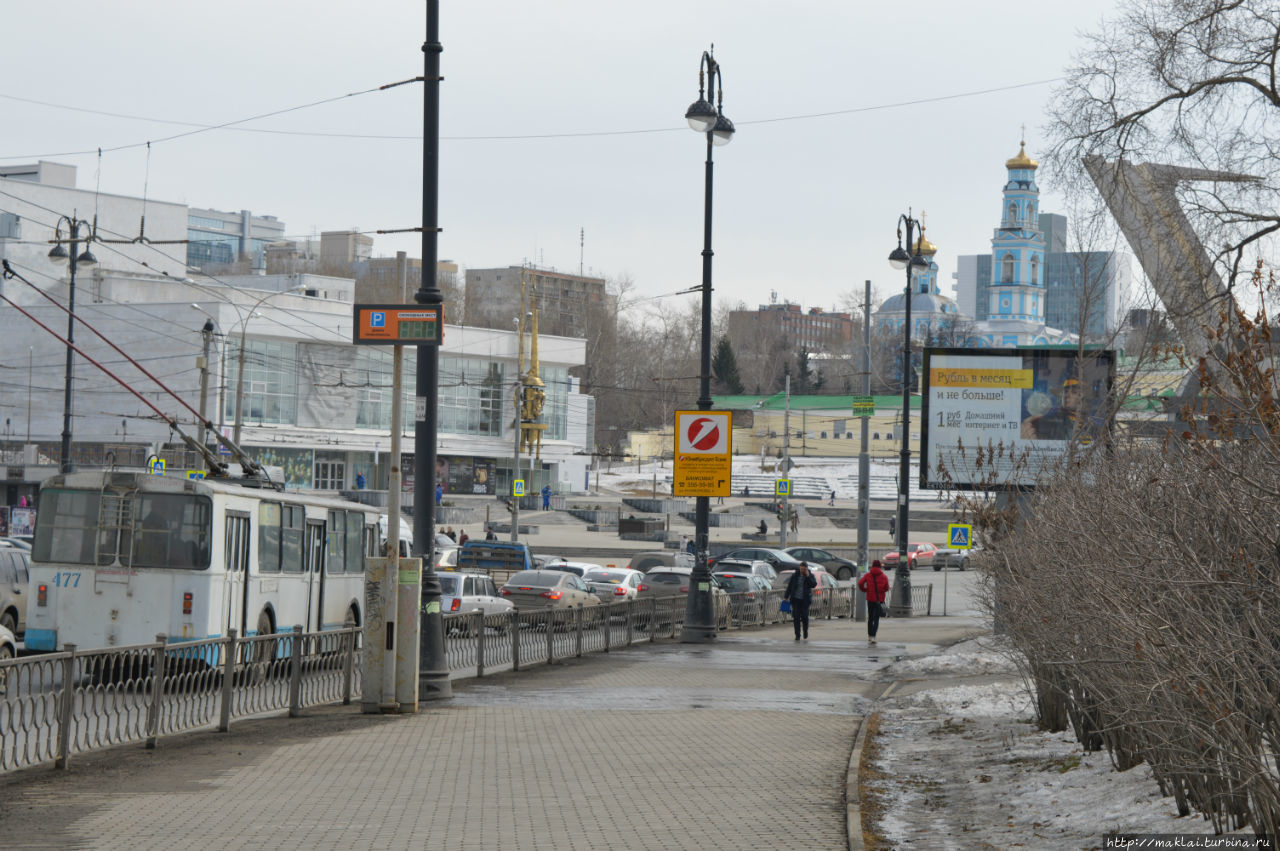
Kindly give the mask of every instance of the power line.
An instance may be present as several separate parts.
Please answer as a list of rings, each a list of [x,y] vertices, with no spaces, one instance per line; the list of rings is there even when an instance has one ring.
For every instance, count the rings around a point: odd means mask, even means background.
[[[205,124],[118,113],[44,101],[3,93],[0,98],[57,109],[160,124],[191,127],[189,131],[149,141],[156,144],[214,130],[231,130],[264,134],[306,137],[356,139],[379,141],[421,141],[422,135],[363,134],[322,131],[296,131],[241,127],[237,125],[379,91],[380,87],[320,100],[220,124]],[[798,121],[865,113],[963,99],[1062,82],[1065,78],[1055,77],[1010,85],[861,107],[758,119],[748,119],[735,122],[740,126]],[[620,130],[530,134],[441,136],[440,141],[498,141],[626,136],[680,132],[688,129],[684,126]],[[88,150],[0,157],[4,160],[83,155],[98,152],[112,152],[141,147],[149,142],[139,142],[114,147]]]

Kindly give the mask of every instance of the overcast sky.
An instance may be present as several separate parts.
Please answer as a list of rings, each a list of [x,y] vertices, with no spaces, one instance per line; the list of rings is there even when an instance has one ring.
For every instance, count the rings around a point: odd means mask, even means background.
[[[616,3],[584,0],[460,2],[441,1],[440,257],[474,268],[535,263],[565,271],[632,279],[638,295],[660,296],[700,284],[705,142],[684,122],[684,111],[696,97],[700,55],[713,41],[724,79],[724,111],[739,129],[731,145],[715,149],[714,235],[716,299],[755,306],[777,298],[830,309],[869,279],[883,296],[903,284],[886,263],[899,213],[925,210],[947,293],[957,254],[986,252],[999,214],[1004,160],[1015,154],[1024,122],[1030,156],[1041,158],[1045,104],[1084,31],[1094,30],[1113,2],[1023,3],[942,0],[897,4],[827,0]],[[421,221],[421,84],[362,94],[240,126],[289,134],[217,129],[163,142],[175,134],[367,90],[422,74],[426,2],[283,0],[192,4],[143,0],[119,3],[5,3],[0,164],[46,159],[77,164],[80,187],[160,199],[225,210],[278,216],[300,238],[323,230],[413,227]],[[379,236],[374,253],[421,255],[418,236]],[[1062,202],[1042,183],[1044,211],[1056,211]]]

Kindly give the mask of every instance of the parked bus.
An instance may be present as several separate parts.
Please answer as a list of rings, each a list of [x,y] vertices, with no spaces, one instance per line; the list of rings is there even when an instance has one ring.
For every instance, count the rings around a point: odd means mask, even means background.
[[[32,555],[25,641],[28,649],[52,651],[70,642],[84,649],[152,642],[162,632],[175,642],[224,636],[232,627],[242,636],[288,632],[297,624],[307,632],[361,624],[365,557],[374,554],[379,537],[377,509],[333,498],[281,491],[228,480],[196,480],[136,471],[85,471],[52,476],[41,487]]]

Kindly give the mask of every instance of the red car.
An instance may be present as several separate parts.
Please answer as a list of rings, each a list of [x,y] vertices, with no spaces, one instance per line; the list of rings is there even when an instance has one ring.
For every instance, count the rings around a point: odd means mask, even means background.
[[[926,542],[914,542],[907,545],[907,563],[909,569],[932,566],[938,549],[936,545]],[[887,570],[891,567],[897,567],[899,554],[896,550],[881,557],[882,567]]]

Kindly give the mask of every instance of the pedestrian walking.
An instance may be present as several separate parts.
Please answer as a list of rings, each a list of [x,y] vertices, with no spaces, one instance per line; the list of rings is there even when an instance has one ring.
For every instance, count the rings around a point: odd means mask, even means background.
[[[443,485],[437,482],[435,489],[435,503],[437,506],[441,506],[444,490]]]
[[[457,536],[452,526],[449,526],[445,534],[446,534],[449,539],[455,543],[457,542]]]
[[[486,531],[485,540],[488,541],[496,541],[497,537],[496,533],[492,527],[488,527]]]
[[[832,489],[829,500],[829,505],[834,506],[836,498],[836,491]]]
[[[464,530],[459,530],[458,539],[458,546],[464,546],[470,538]]]
[[[792,507],[790,514],[790,531],[793,533],[798,533],[798,510]]]
[[[896,529],[897,525],[896,516],[891,515],[888,522],[889,535],[893,539],[896,535]]]
[[[355,482],[356,489],[365,489],[366,485],[366,479],[363,472],[357,472]]]
[[[869,571],[858,579],[857,586],[866,595],[868,620],[867,624],[869,644],[876,644],[876,637],[881,616],[887,613],[886,599],[890,586],[889,577],[884,573],[880,560],[873,560]]]
[[[542,502],[542,510],[549,510],[552,493],[552,489],[549,485],[545,485],[541,490]]]
[[[807,562],[801,561],[799,566],[789,579],[783,597],[790,602],[795,636],[796,641],[808,638],[809,624],[809,611],[814,589],[817,583],[816,578],[810,571]]]

